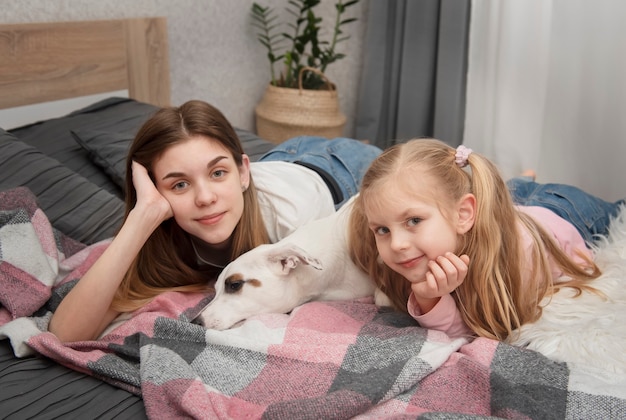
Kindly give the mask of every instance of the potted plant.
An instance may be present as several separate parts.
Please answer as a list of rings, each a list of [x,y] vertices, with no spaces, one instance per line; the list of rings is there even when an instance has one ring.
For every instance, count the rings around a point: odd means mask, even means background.
[[[278,16],[272,8],[253,3],[251,10],[253,26],[258,29],[257,38],[266,49],[269,66],[270,81],[262,99],[255,109],[258,134],[262,137],[277,143],[298,135],[317,135],[329,138],[341,136],[346,118],[340,111],[336,87],[325,75],[327,66],[346,56],[337,50],[337,45],[349,38],[342,29],[357,18],[344,18],[345,11],[360,0],[337,0],[335,5],[336,13],[334,24],[327,39],[323,39],[322,23],[323,19],[315,14],[315,8],[322,0],[289,0],[286,8],[289,15],[293,16],[293,22],[281,23]],[[290,31],[283,31],[285,24]]]

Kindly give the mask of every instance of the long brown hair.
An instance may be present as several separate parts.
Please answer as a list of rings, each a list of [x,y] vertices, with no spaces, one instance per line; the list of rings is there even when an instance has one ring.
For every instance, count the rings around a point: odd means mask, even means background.
[[[505,182],[494,164],[478,153],[470,153],[468,160],[468,170],[462,169],[455,162],[456,150],[443,142],[433,139],[415,139],[388,148],[372,163],[362,181],[360,195],[356,201],[351,215],[349,235],[351,256],[355,263],[368,272],[393,303],[396,309],[407,312],[407,301],[410,294],[410,283],[379,260],[374,234],[369,230],[365,210],[368,200],[377,200],[377,193],[391,177],[399,173],[408,174],[417,169],[437,180],[437,192],[441,194],[440,204],[445,200],[458,201],[467,193],[475,194],[477,206],[474,226],[461,238],[457,255],[467,254],[470,258],[469,270],[464,281],[453,294],[465,323],[479,336],[503,340],[523,324],[535,321],[542,315],[541,300],[561,287],[574,287],[578,294],[584,289],[593,289],[586,284],[600,275],[599,267],[581,254],[587,263],[582,265],[569,258],[547,232],[531,218],[516,210]],[[533,238],[532,254],[534,263],[533,267],[525,267],[518,228],[521,223]],[[571,280],[555,285],[552,279],[549,258],[553,260]],[[544,279],[533,284],[524,284],[523,278]],[[531,269],[529,278],[522,274]]]
[[[123,312],[137,309],[162,292],[170,290],[187,291],[207,290],[210,275],[198,266],[190,235],[186,232],[172,218],[165,221],[154,231],[140,251],[124,278],[112,303],[112,308]],[[218,109],[203,101],[191,100],[178,107],[169,107],[160,109],[140,128],[130,147],[126,161],[125,196],[126,211],[125,220],[136,203],[137,198],[132,179],[131,165],[133,160],[144,166],[153,180],[153,164],[169,147],[199,135],[216,140],[231,153],[238,167],[242,167],[244,150],[235,130],[224,116]],[[270,242],[258,204],[257,193],[251,176],[248,188],[243,192],[244,200],[244,210],[241,218],[233,233],[232,240],[231,259],[261,244]]]

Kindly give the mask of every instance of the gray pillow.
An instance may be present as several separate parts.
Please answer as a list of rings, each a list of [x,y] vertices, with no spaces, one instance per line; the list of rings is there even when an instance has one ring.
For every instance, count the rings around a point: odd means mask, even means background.
[[[10,130],[22,142],[34,147],[45,155],[54,159],[69,169],[85,178],[94,184],[123,199],[123,192],[100,167],[89,158],[88,154],[74,139],[70,131],[91,130],[114,133],[129,133],[133,135],[150,116],[156,111],[158,107],[129,99],[112,97],[103,100],[59,118],[53,118]]]
[[[13,135],[0,128],[0,190],[6,190],[21,186],[28,187],[37,198],[38,203],[54,227],[75,240],[88,244],[113,236],[122,222],[124,213],[124,204],[122,200],[69,169],[54,159],[45,155],[33,147],[22,142]]]
[[[90,160],[104,171],[117,186],[124,190],[125,184],[126,161],[128,150],[134,137],[131,133],[123,132],[114,132],[98,130],[80,129],[82,130],[72,130],[71,133],[74,139],[88,154]],[[245,153],[249,155],[251,161],[256,161],[276,145],[260,138],[253,133],[242,129],[234,128],[241,142]]]
[[[79,130],[81,131],[71,131],[72,136],[81,147],[87,151],[92,162],[101,167],[114,183],[124,190],[127,153],[134,135],[127,133],[113,133],[102,131]]]

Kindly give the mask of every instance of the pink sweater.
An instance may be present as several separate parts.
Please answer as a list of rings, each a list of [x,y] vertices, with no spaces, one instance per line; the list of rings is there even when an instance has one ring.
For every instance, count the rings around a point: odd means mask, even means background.
[[[472,335],[474,334],[464,323],[454,300],[450,294],[442,296],[439,302],[427,314],[422,314],[412,292],[407,303],[408,313],[415,318],[422,327],[443,331],[453,337]],[[586,246],[583,238],[572,224],[557,215],[551,211],[542,207],[531,206],[517,208],[530,216],[552,235],[564,252],[576,261],[583,261],[574,251],[579,250],[589,257],[592,257],[592,253]],[[532,241],[529,233],[524,227],[520,226],[523,242],[523,247],[529,266],[532,262],[532,256],[530,252]],[[552,279],[558,279],[563,274],[553,262],[552,267]],[[528,278],[523,278],[526,284],[534,280]]]

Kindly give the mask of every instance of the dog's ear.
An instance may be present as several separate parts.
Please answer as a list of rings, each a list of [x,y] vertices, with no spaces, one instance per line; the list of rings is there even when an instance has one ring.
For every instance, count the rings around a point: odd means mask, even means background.
[[[305,250],[293,244],[287,244],[273,251],[268,257],[268,260],[273,263],[278,263],[280,272],[285,275],[302,263],[303,264],[308,265],[320,271],[323,267],[322,262],[308,254]]]

